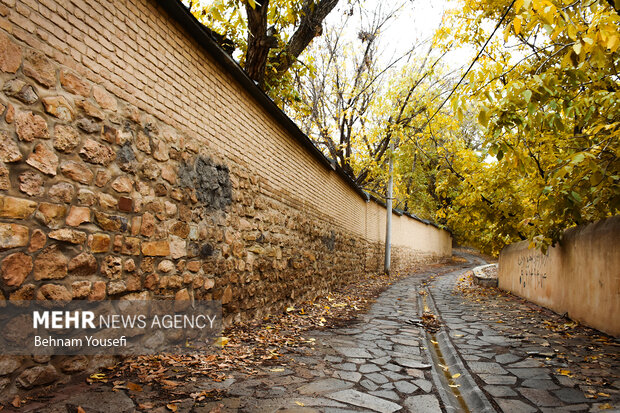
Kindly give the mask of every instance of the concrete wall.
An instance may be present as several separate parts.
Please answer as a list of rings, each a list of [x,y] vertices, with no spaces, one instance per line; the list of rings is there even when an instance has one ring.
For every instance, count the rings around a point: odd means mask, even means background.
[[[289,303],[314,297],[382,269],[386,209],[360,196],[359,191],[294,136],[290,127],[214,59],[155,1],[62,0],[26,1],[0,3],[0,298],[97,300],[126,298],[217,299],[223,302],[226,324],[283,310]],[[107,362],[83,357],[26,357],[18,360],[0,358],[0,389],[3,397],[15,391],[35,389]],[[451,255],[450,234],[409,217],[394,215],[394,271],[406,271],[419,262]]]
[[[499,262],[499,287],[548,308],[560,314],[567,313],[570,318],[614,336],[620,336],[620,255],[620,216],[616,216],[600,222],[581,227],[573,228],[565,232],[562,242],[548,251],[545,255],[534,249],[530,250],[526,241],[508,246],[501,252]]]

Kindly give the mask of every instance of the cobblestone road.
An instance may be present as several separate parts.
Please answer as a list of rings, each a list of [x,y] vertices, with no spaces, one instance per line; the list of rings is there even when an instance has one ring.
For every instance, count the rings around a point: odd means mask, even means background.
[[[559,320],[549,321],[551,314],[514,297],[492,290],[487,294],[469,296],[455,287],[467,269],[483,263],[479,258],[468,256],[469,263],[451,269],[449,273],[439,276],[429,273],[417,274],[397,282],[380,295],[370,310],[348,328],[312,332],[310,336],[317,345],[294,357],[296,361],[284,369],[266,368],[251,377],[235,376],[221,383],[208,383],[211,388],[215,386],[226,393],[222,400],[208,403],[196,403],[190,398],[175,400],[175,407],[180,412],[267,412],[413,412],[417,413],[452,412],[575,412],[618,411],[620,399],[620,370],[618,342],[579,327],[569,331],[553,331]],[[157,397],[146,390],[131,400],[124,391],[114,392],[103,386],[35,410],[45,412],[72,412],[78,404],[88,412],[136,411],[137,404]],[[420,318],[424,310],[438,315],[443,325],[436,334],[429,334],[420,325]],[[203,390],[208,384],[199,381],[186,384],[179,394]],[[167,412],[168,408],[162,406],[154,411]]]

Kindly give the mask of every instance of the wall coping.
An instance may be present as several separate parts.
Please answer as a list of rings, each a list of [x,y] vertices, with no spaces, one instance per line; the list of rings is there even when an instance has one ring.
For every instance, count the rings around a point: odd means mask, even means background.
[[[294,121],[279,108],[268,95],[264,93],[235,60],[217,44],[210,29],[199,22],[179,0],[155,0],[165,11],[185,29],[198,44],[202,47],[236,80],[241,84],[244,88],[273,118],[290,133],[292,137],[320,163],[327,169],[336,172],[341,179],[363,199],[367,202],[374,201],[385,208],[385,204],[362,189],[335,161],[328,158],[318,149],[307,135],[301,131]],[[398,215],[403,215],[427,225],[442,229],[434,222],[420,218],[411,213],[396,209],[392,211]]]

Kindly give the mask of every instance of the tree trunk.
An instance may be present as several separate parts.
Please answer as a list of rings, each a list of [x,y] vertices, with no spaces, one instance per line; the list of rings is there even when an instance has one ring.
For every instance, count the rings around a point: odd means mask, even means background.
[[[316,4],[314,0],[305,0],[301,15],[299,27],[290,39],[283,51],[279,55],[277,60],[276,69],[278,76],[283,74],[288,70],[298,57],[314,38],[322,33],[322,23],[325,18],[337,4],[339,0],[320,0]]]
[[[247,50],[245,60],[245,70],[249,77],[256,81],[261,88],[264,84],[266,64],[270,48],[273,47],[273,39],[267,35],[267,13],[269,5],[269,0],[263,0],[260,4],[256,3],[254,9],[246,1],[246,11],[248,18],[248,33]]]

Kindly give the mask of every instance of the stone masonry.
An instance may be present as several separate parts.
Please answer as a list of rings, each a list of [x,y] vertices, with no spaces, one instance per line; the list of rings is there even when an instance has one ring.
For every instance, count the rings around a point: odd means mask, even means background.
[[[376,237],[367,237],[369,223],[360,218],[353,228],[346,209],[365,210],[367,202],[331,174],[324,182],[311,175],[323,192],[313,197],[282,164],[261,164],[258,145],[238,140],[233,154],[229,139],[251,133],[234,126],[218,127],[218,135],[208,126],[222,121],[218,113],[204,113],[203,129],[196,127],[194,115],[184,123],[176,111],[190,111],[191,103],[176,92],[157,89],[160,83],[152,72],[138,74],[126,63],[137,56],[152,67],[157,54],[129,31],[138,30],[136,18],[166,20],[164,13],[146,2],[133,6],[118,2],[103,2],[98,13],[85,2],[2,1],[0,10],[0,299],[18,300],[190,299],[222,300],[226,324],[281,310],[292,302],[312,298],[365,273],[381,270],[383,247]],[[5,357],[0,359],[0,389],[3,397],[68,379],[72,374],[114,362],[111,358],[75,357]],[[401,245],[394,248],[394,268],[404,272],[417,261],[438,258],[451,248],[421,250]],[[300,170],[316,168],[316,163],[295,146],[290,154]],[[207,93],[204,98],[216,102],[222,91],[203,92],[195,87],[193,94]],[[199,47],[186,39],[184,45],[169,44],[181,50]],[[410,219],[424,231],[441,231]],[[226,76],[218,66],[218,82],[223,83]],[[340,212],[329,208],[345,199]],[[240,90],[237,98],[248,99]],[[162,66],[161,71],[176,69]]]

